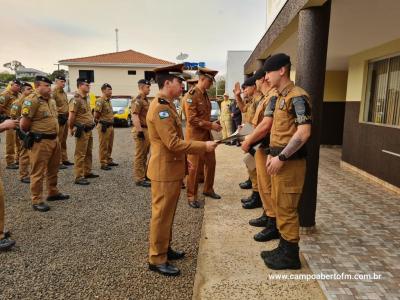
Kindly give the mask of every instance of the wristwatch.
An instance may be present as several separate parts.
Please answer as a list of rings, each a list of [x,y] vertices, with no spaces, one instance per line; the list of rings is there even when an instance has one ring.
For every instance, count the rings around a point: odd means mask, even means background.
[[[278,157],[280,161],[287,161],[288,159],[284,154],[280,154]]]

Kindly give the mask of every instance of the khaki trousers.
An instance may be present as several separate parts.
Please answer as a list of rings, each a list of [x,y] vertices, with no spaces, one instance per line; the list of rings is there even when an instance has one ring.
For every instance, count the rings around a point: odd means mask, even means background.
[[[213,187],[215,174],[216,160],[214,151],[210,152],[207,152],[201,155],[194,155],[192,154],[188,155],[188,159],[192,164],[194,170],[190,170],[187,179],[187,197],[188,201],[193,201],[197,199],[198,187],[200,175],[203,162],[204,164],[204,182],[203,193],[210,193],[214,192]]]
[[[259,191],[257,177],[257,166],[253,171],[248,170],[249,177],[252,183],[252,189],[254,192],[258,192]]]
[[[15,162],[19,162],[20,157],[22,148],[24,148],[21,146],[23,146],[22,142],[17,135],[16,133],[15,138],[15,153],[14,158]]]
[[[145,138],[144,140],[140,138],[137,137],[137,133],[133,131],[133,135],[135,146],[134,159],[134,163],[133,167],[134,171],[134,180],[137,182],[142,181],[144,180],[146,176],[147,166],[148,155],[150,148],[150,143],[148,134],[148,130],[145,128],[143,128],[143,131]]]
[[[5,157],[7,165],[10,165],[14,163],[15,162],[15,158],[16,150],[15,152],[16,144],[16,140],[15,142],[16,137],[16,133],[14,129],[9,129],[11,130],[6,130],[5,134],[6,138],[6,153]]]
[[[30,167],[29,150],[23,147],[21,147],[20,155],[19,160],[19,177],[20,181],[22,179],[30,176]]]
[[[43,182],[46,177],[46,179],[48,194],[50,196],[58,194],[57,184],[60,156],[60,147],[58,139],[51,140],[47,139],[42,139],[39,143],[35,142],[29,153],[29,157],[31,165],[30,185],[32,204],[38,204],[43,202],[42,196],[43,194]]]
[[[92,156],[93,140],[92,131],[87,132],[83,131],[81,137],[76,139],[76,144],[74,158],[74,169],[75,179],[81,178],[85,176],[90,174],[92,169]]]
[[[257,180],[259,193],[262,201],[264,210],[267,216],[275,218],[276,216],[274,203],[271,197],[271,176],[267,174],[267,170],[266,166],[267,156],[264,151],[264,149],[259,148],[256,152],[255,156],[257,172]]]
[[[102,166],[106,166],[113,161],[111,156],[113,147],[114,135],[114,130],[113,126],[108,127],[106,131],[107,132],[102,132],[102,125],[99,123],[97,126],[98,133],[99,137],[99,158],[101,165]]]
[[[222,138],[224,139],[231,135],[232,133],[232,120],[230,119],[226,120],[222,120],[220,121],[222,128]]]
[[[60,160],[61,164],[64,161],[68,161],[67,149],[67,145],[66,143],[68,135],[68,125],[67,123],[63,125],[59,125],[58,137],[61,149],[61,153]]]
[[[149,262],[151,264],[162,264],[167,262],[167,254],[168,248],[172,239],[172,229],[177,203],[179,199],[182,182],[181,180],[179,181],[165,182],[153,181],[151,182],[152,202],[152,213],[150,225]]]
[[[4,214],[5,212],[5,204],[4,189],[2,180],[0,178],[0,239],[3,239],[4,237],[5,216]]]
[[[286,161],[280,171],[275,175],[271,176],[272,188],[272,197],[276,207],[276,213],[277,227],[281,235],[286,241],[293,242],[299,242],[299,228],[298,205],[304,184],[306,167],[306,159],[299,159],[297,160],[292,160]]]

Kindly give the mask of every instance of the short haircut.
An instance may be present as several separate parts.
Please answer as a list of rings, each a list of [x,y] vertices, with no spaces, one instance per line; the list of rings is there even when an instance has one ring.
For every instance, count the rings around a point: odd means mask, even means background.
[[[167,80],[172,82],[174,78],[178,78],[176,76],[169,74],[157,74],[156,77],[156,79],[159,89],[162,89],[164,87],[165,83]]]
[[[286,68],[287,77],[290,78],[291,64],[290,63],[284,66],[285,70]]]
[[[108,88],[112,90],[113,89],[108,86],[102,86],[101,89],[102,92],[106,90]]]

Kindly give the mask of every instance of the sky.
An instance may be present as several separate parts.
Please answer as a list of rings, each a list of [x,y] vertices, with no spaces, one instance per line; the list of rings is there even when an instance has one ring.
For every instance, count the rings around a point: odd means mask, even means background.
[[[223,74],[226,68],[227,50],[253,50],[265,32],[266,22],[266,0],[260,0],[106,0],[44,0],[18,1],[0,0],[1,13],[0,22],[0,71],[6,70],[2,65],[12,60],[18,60],[26,67],[34,68],[47,72],[51,72],[57,69],[57,62],[63,59],[88,56],[113,52],[116,51],[115,28],[119,28],[119,51],[130,49],[163,59],[175,62],[178,54],[182,52],[189,54],[187,61],[194,62],[205,61],[208,67],[216,69]]]

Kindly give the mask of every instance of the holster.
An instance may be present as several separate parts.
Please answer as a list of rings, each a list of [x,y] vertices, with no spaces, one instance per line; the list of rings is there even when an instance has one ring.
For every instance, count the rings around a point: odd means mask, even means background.
[[[27,149],[31,149],[32,148],[35,141],[35,138],[33,134],[29,132],[25,134],[24,133],[23,143],[23,147]]]
[[[84,128],[84,126],[79,124],[78,124],[73,125],[77,128],[76,129],[74,136],[77,138],[80,138],[82,135]]]
[[[101,123],[102,129],[101,127],[101,132],[105,133],[107,130],[107,128],[113,126],[113,123],[105,121],[99,121],[100,125]]]
[[[67,114],[59,114],[58,117],[58,121],[59,125],[63,126],[64,125],[67,123],[68,119]]]

